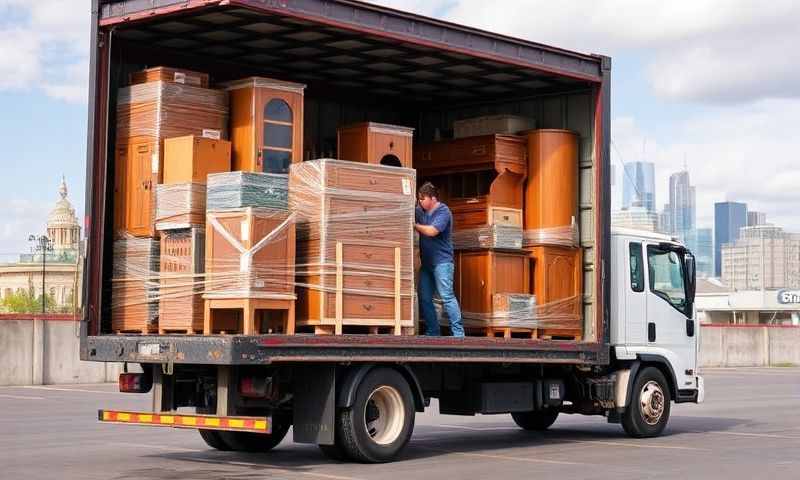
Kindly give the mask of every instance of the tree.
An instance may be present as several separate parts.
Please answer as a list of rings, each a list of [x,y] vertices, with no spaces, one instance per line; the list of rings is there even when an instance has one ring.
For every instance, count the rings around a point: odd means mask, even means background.
[[[12,313],[40,313],[42,310],[42,296],[35,297],[32,288],[27,291],[23,290],[8,295],[3,299],[2,304],[5,309]],[[54,297],[48,294],[46,297],[46,308],[48,313],[52,313],[58,310]]]

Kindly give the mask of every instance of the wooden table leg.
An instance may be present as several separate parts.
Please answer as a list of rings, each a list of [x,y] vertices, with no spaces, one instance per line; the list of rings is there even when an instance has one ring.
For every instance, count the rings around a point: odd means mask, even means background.
[[[287,315],[286,330],[287,335],[295,335],[295,301],[291,300],[289,303],[289,307],[286,314]]]
[[[211,316],[212,312],[210,302],[209,300],[204,300],[204,326],[203,330],[205,335],[212,335],[212,327]]]

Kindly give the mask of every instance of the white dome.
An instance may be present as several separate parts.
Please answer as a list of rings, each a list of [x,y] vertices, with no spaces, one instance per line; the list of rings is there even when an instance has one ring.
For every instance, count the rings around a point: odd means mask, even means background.
[[[47,226],[48,228],[59,227],[67,227],[78,226],[78,222],[74,208],[67,198],[67,187],[64,179],[62,176],[62,182],[59,189],[59,192],[61,199],[57,201],[55,208],[50,213],[48,217]]]

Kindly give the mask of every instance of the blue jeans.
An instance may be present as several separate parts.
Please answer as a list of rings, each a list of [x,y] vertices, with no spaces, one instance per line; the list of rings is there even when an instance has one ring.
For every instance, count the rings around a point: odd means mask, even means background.
[[[459,305],[453,291],[454,263],[445,263],[432,266],[421,266],[418,291],[420,313],[425,323],[425,334],[429,336],[437,336],[441,334],[440,327],[433,302],[434,288],[443,302],[445,311],[449,317],[451,330],[454,337],[463,337],[464,333]]]

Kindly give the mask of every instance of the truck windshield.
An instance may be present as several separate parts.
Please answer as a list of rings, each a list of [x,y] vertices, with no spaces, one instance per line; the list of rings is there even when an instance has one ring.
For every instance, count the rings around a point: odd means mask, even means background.
[[[647,252],[650,290],[680,311],[684,313],[687,304],[684,275],[680,256],[676,252],[655,246],[647,246]]]

